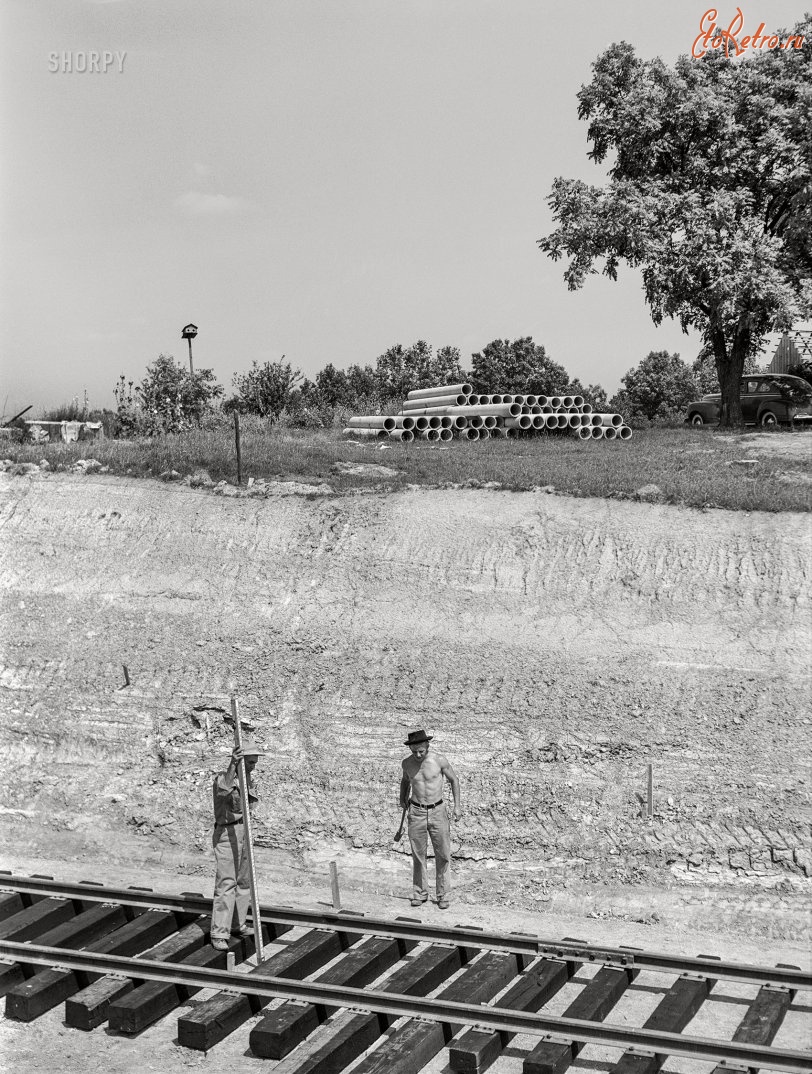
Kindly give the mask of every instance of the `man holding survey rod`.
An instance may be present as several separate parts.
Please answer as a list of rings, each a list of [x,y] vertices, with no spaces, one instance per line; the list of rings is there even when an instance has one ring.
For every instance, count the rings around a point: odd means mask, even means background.
[[[247,782],[248,807],[250,811],[258,800],[253,788],[253,771],[259,757],[265,755],[253,743],[247,741],[233,748],[228,768],[216,776],[213,785],[214,831],[212,842],[216,861],[216,871],[211,929],[211,943],[216,950],[227,950],[230,934],[249,936],[254,933],[254,928],[247,925],[247,913],[252,901],[250,849],[245,837],[245,810],[238,772],[242,760]]]

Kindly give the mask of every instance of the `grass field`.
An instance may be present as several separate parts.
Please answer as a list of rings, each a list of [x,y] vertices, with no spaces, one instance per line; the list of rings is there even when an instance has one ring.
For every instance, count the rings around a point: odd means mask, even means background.
[[[715,429],[666,428],[637,431],[630,441],[580,441],[570,436],[552,434],[507,441],[433,443],[349,442],[336,431],[285,430],[248,420],[242,430],[242,477],[269,480],[326,481],[338,492],[373,486],[395,492],[411,484],[430,486],[499,483],[503,488],[519,491],[552,485],[556,491],[576,496],[632,498],[642,486],[658,485],[661,501],[694,507],[752,511],[809,511],[812,507],[812,432],[783,430],[748,433],[745,440],[737,436],[720,438]],[[236,455],[232,428],[221,426],[148,440],[106,440],[88,443],[31,445],[8,444],[0,448],[0,454],[16,462],[37,462],[46,458],[52,469],[68,468],[81,458],[94,458],[113,473],[154,478],[173,469],[183,477],[204,468],[215,481],[236,482]],[[336,462],[373,463],[395,469],[393,476],[378,472],[336,473],[333,468]]]

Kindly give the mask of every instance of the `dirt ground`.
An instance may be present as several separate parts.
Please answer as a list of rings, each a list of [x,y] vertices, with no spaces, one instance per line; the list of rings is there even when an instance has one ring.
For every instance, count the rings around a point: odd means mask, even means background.
[[[760,515],[480,490],[224,499],[204,490],[117,477],[43,474],[0,478],[2,612],[0,868],[210,893],[210,777],[227,758],[229,694],[237,693],[243,718],[271,752],[259,771],[258,868],[263,900],[310,906],[329,901],[329,861],[338,862],[346,906],[383,914],[408,913],[409,857],[393,844],[402,740],[411,727],[430,727],[462,779],[465,815],[454,831],[454,907],[443,920],[756,961],[808,964],[812,854],[809,823],[810,525],[806,515]],[[175,1047],[173,1018],[150,1043],[63,1030],[60,1011],[30,1027],[0,1022],[0,1061],[16,1071],[39,1071],[51,1050],[65,1071],[183,1070],[245,1054],[246,1034],[206,1058]],[[654,764],[654,817],[644,817],[647,763]]]

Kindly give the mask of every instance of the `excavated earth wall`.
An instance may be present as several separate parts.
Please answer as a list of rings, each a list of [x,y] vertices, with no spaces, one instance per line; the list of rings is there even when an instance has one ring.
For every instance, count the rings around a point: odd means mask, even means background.
[[[807,889],[812,863],[809,828],[810,532],[808,516],[744,514],[522,493],[465,490],[306,496],[218,496],[209,491],[116,477],[43,474],[0,478],[0,584],[4,606],[0,698],[2,837],[8,847],[64,847],[80,858],[126,855],[139,837],[153,840],[176,860],[206,853],[210,837],[210,779],[230,752],[229,693],[238,693],[243,717],[272,752],[259,771],[258,845],[306,865],[345,853],[370,874],[405,876],[406,863],[393,846],[402,742],[409,728],[428,726],[462,778],[466,813],[453,832],[459,884],[495,867],[501,883],[545,887],[564,882],[746,885],[794,893]],[[655,818],[650,824],[641,815],[648,761],[655,770]]]

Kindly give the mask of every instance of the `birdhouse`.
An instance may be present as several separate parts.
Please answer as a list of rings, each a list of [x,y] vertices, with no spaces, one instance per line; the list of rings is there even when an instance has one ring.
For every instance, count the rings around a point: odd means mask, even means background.
[[[190,323],[182,329],[182,338],[193,338],[197,335],[198,329],[196,325]]]

